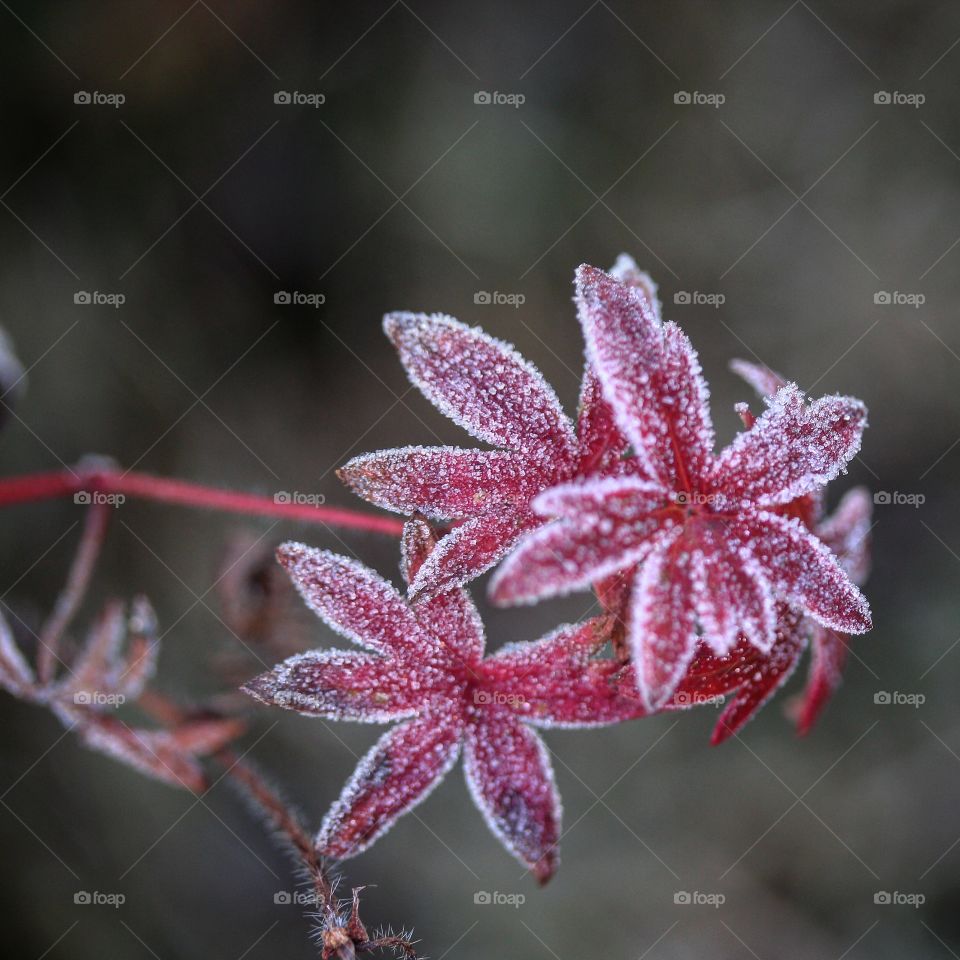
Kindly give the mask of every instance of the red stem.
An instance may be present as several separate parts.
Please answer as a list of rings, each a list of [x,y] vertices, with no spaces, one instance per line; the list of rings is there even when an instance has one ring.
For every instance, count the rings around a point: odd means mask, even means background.
[[[0,507],[72,496],[83,492],[92,496],[86,503],[96,502],[92,495],[120,495],[172,504],[234,513],[286,519],[400,536],[403,528],[402,522],[392,518],[329,506],[276,501],[274,497],[220,489],[196,483],[107,467],[86,468],[81,465],[72,470],[52,471],[0,479]]]

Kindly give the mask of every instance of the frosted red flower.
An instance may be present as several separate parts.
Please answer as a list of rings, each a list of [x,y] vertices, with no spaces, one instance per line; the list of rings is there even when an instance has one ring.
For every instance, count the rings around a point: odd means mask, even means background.
[[[384,319],[384,329],[396,347],[413,384],[441,411],[477,439],[499,449],[487,450],[414,446],[377,452],[354,458],[339,471],[340,478],[367,501],[402,514],[420,513],[433,520],[457,521],[411,583],[411,596],[428,595],[471,581],[501,560],[522,535],[544,523],[529,507],[531,499],[546,488],[583,476],[600,475],[616,470],[627,446],[589,366],[584,374],[576,428],[564,412],[554,392],[534,366],[522,358],[512,346],[442,314],[392,313]],[[656,287],[628,256],[620,257],[611,272],[642,290],[656,310]]]
[[[618,572],[631,574],[626,610],[628,641],[638,688],[645,705],[652,710],[667,703],[703,642],[717,658],[726,658],[741,640],[762,653],[769,653],[777,642],[778,604],[831,630],[858,634],[871,628],[869,606],[829,548],[783,507],[818,492],[857,452],[867,417],[863,404],[851,397],[826,396],[808,405],[796,385],[786,384],[768,401],[767,410],[718,455],[714,455],[714,433],[698,358],[684,333],[674,324],[662,323],[641,289],[587,265],[578,269],[576,298],[590,364],[632,452],[619,475],[566,482],[541,493],[530,503],[534,514],[556,521],[527,534],[496,574],[491,590],[497,602],[530,602],[594,585]]]
[[[847,654],[847,637],[799,614],[782,602],[777,604],[777,638],[769,654],[762,654],[742,639],[727,658],[718,658],[702,642],[676,699],[688,706],[714,696],[734,693],[714,729],[712,743],[719,743],[738,732],[763,704],[789,679],[808,643],[813,649],[808,681],[795,711],[798,733],[807,733],[840,683]],[[804,496],[777,510],[802,521],[830,549],[853,583],[864,583],[869,569],[869,533],[873,502],[867,489],[858,487],[846,493],[831,516],[824,516],[822,497],[817,494]],[[730,366],[763,396],[771,396],[785,385],[783,378],[764,367],[736,360]],[[754,420],[747,410],[742,411],[748,427]]]
[[[622,665],[611,659],[592,659],[606,638],[605,617],[558,629],[537,642],[509,646],[484,659],[484,626],[466,590],[454,589],[411,605],[388,582],[354,560],[291,542],[281,547],[277,555],[308,605],[336,631],[366,651],[316,650],[293,657],[248,683],[244,690],[263,702],[330,719],[380,723],[401,720],[363,758],[321,827],[316,844],[323,855],[341,859],[359,854],[427,796],[453,766],[463,748],[467,783],[473,798],[495,836],[543,882],[557,869],[561,809],[546,748],[532,727],[598,726],[642,714],[637,701],[619,693],[614,678]],[[403,546],[403,574],[410,583],[435,547],[428,524],[416,519],[407,524]]]

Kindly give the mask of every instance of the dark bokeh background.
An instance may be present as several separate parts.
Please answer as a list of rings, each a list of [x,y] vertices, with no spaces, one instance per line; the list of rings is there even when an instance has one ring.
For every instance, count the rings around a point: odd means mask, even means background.
[[[389,445],[465,439],[408,386],[379,329],[380,314],[395,307],[446,311],[511,340],[543,370],[572,410],[581,360],[569,282],[578,262],[607,265],[624,249],[659,278],[668,316],[683,324],[701,353],[722,441],[737,428],[731,404],[749,395],[725,368],[732,355],[763,359],[816,394],[843,390],[866,399],[872,418],[863,452],[831,496],[855,482],[925,498],[923,506],[877,506],[873,633],[856,641],[847,683],[809,739],[797,741],[783,711],[800,678],[733,743],[709,749],[712,710],[601,731],[547,734],[566,808],[563,868],[541,892],[489,837],[457,774],[347,871],[348,881],[366,883],[367,919],[415,926],[430,957],[944,958],[960,951],[958,641],[958,522],[960,303],[960,8],[947,2],[756,3],[405,3],[98,2],[60,3],[1,2],[0,315],[29,371],[29,390],[1,441],[5,473],[54,468],[95,450],[128,466],[266,493],[298,489],[351,505],[331,470],[354,453]],[[313,957],[298,909],[272,902],[290,884],[285,861],[223,783],[199,803],[79,748],[45,713],[2,699],[3,932],[11,957]],[[396,546],[385,539],[127,503],[118,511],[95,595],[149,593],[167,627],[159,686],[199,696],[216,688],[210,657],[233,649],[211,589],[227,539],[239,529],[345,549],[394,576]],[[257,713],[251,753],[316,823],[378,730]],[[51,605],[77,537],[74,504],[42,504],[4,512],[0,600],[28,623]],[[519,612],[488,612],[491,644],[533,637],[587,609],[578,597]],[[125,893],[122,910],[74,906],[77,889]],[[722,908],[673,905],[676,890],[725,894]],[[474,905],[477,890],[525,894],[522,908]],[[323,107],[275,105],[277,90],[324,93]],[[322,308],[274,305],[278,290],[324,294]],[[876,691],[924,694],[922,708],[875,705]],[[879,890],[924,894],[923,907],[874,905]],[[122,307],[74,305],[75,291],[125,294]],[[74,104],[77,90],[125,94],[122,107]],[[475,304],[477,290],[523,295],[519,309]],[[474,104],[479,90],[524,94],[522,107]],[[674,104],[676,91],[725,95],[723,106]],[[722,307],[674,304],[681,291],[724,295]],[[925,95],[923,106],[874,103],[876,91]],[[877,292],[923,295],[922,306],[876,304]],[[335,642],[317,623],[316,643]]]

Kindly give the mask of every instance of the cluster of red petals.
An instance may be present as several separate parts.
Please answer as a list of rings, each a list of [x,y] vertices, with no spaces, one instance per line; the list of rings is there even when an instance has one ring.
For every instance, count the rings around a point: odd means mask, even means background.
[[[457,587],[411,604],[375,572],[350,559],[290,542],[277,555],[310,608],[336,632],[357,644],[363,651],[317,650],[295,656],[248,683],[244,689],[262,702],[329,719],[384,723],[398,720],[361,761],[321,828],[316,844],[324,855],[341,859],[363,851],[434,788],[462,754],[469,791],[495,836],[543,882],[550,877],[557,866],[561,810],[546,747],[533,727],[601,726],[640,715],[638,701],[617,689],[618,662],[592,658],[609,633],[604,617],[560,628],[536,642],[507,646],[485,659],[483,625],[468,592]],[[403,542],[403,573],[410,584],[433,553],[434,539],[427,523],[414,519],[407,524]]]
[[[862,402],[834,395],[811,401],[767,369],[738,361],[733,368],[763,395],[767,408],[757,417],[738,405],[746,429],[717,454],[707,392],[696,353],[680,327],[662,321],[654,283],[623,255],[609,273],[586,265],[578,269],[575,293],[587,357],[577,421],[571,422],[541,374],[509,345],[444,315],[390,313],[383,323],[412,381],[438,409],[491,449],[410,446],[361,456],[344,465],[339,475],[355,492],[376,505],[410,516],[402,546],[407,599],[370,570],[344,558],[295,543],[281,548],[280,559],[311,609],[366,652],[315,651],[292,658],[246,686],[260,700],[311,715],[372,722],[399,721],[362,761],[320,830],[318,847],[338,859],[361,852],[434,787],[463,752],[469,789],[495,835],[543,881],[556,868],[560,808],[545,747],[533,726],[597,726],[726,698],[713,738],[716,743],[737,732],[790,676],[806,646],[813,646],[811,676],[796,711],[798,728],[805,733],[839,683],[849,636],[871,627],[868,604],[856,586],[866,577],[871,500],[863,489],[850,490],[831,517],[823,513],[823,490],[858,451],[867,416]],[[497,604],[529,603],[581,589],[594,588],[605,613],[583,624],[562,627],[539,641],[506,647],[484,659],[482,625],[464,585],[498,564],[489,592]],[[612,640],[617,656],[597,655]]]

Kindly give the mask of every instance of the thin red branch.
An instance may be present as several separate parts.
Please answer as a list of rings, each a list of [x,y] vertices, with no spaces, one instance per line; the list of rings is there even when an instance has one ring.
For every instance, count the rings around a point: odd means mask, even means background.
[[[187,481],[159,477],[148,474],[99,466],[92,468],[81,465],[75,468],[0,479],[0,507],[87,494],[91,495],[83,502],[94,503],[97,495],[116,495],[190,507],[241,514],[278,518],[398,536],[402,533],[402,522],[391,518],[331,506],[279,501],[273,496],[226,490]]]

